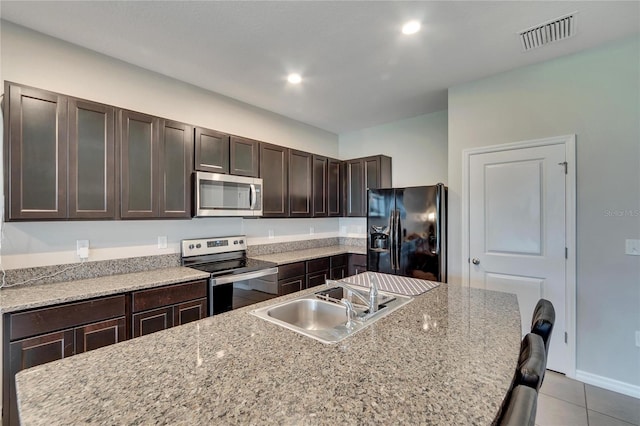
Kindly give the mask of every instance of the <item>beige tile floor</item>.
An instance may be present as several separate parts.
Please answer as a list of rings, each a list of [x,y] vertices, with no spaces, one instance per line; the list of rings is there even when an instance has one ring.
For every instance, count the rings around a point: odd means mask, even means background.
[[[547,371],[539,394],[536,418],[536,425],[541,426],[619,426],[640,425],[640,399],[634,398],[590,385],[567,378],[563,375],[549,371]]]

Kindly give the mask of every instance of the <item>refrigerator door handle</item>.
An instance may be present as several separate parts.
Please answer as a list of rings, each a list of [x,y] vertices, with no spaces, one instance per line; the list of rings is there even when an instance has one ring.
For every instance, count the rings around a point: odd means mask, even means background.
[[[389,234],[390,232],[389,239],[390,241],[389,248],[390,266],[393,271],[395,268],[394,260],[395,256],[395,210],[391,210],[389,217]]]
[[[441,203],[442,189],[440,185],[437,185],[436,188],[436,241],[435,254],[438,255],[440,254],[440,249],[441,227]]]
[[[400,210],[396,209],[395,211],[396,219],[396,225],[395,223],[396,228],[395,232],[396,242],[395,240],[396,248],[396,257],[395,261],[397,270],[400,270],[400,261],[401,243],[402,233],[401,229]]]

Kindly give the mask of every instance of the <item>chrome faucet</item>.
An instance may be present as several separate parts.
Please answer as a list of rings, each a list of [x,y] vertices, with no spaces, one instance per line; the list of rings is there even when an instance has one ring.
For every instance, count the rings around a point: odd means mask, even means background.
[[[369,314],[374,313],[378,311],[378,290],[377,281],[374,279],[372,279],[368,298],[365,297],[357,290],[343,282],[339,281],[331,280],[326,280],[326,285],[329,287],[333,286],[340,287],[350,292],[363,302],[364,305],[368,306]],[[352,305],[350,309],[353,309]],[[344,300],[348,301],[349,300],[343,299]]]
[[[348,299],[342,298],[339,302],[346,307],[347,321],[345,325],[347,329],[351,330],[353,327],[353,320],[356,316],[356,312],[352,304]]]

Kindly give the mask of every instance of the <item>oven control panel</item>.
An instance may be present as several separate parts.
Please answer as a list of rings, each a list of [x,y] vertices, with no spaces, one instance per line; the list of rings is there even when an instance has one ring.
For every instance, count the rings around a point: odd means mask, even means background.
[[[181,241],[181,245],[182,257],[187,257],[214,254],[230,252],[235,251],[246,250],[246,236],[233,236],[231,237],[218,237],[199,239],[190,239]]]

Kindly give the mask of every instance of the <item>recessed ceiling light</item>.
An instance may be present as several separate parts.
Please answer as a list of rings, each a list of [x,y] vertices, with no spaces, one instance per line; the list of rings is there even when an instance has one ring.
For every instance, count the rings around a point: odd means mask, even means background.
[[[288,82],[292,84],[299,84],[302,80],[302,76],[301,78],[300,74],[294,73],[290,74],[289,74],[287,78]]]
[[[402,30],[403,34],[409,35],[417,33],[420,30],[421,26],[420,22],[416,21],[410,21],[403,25]]]

